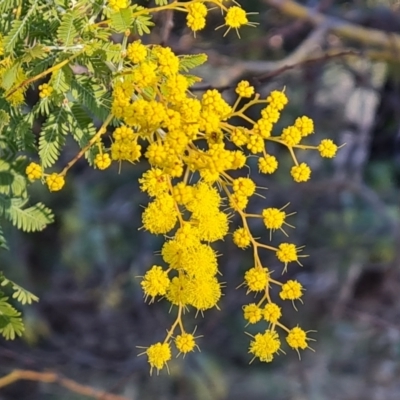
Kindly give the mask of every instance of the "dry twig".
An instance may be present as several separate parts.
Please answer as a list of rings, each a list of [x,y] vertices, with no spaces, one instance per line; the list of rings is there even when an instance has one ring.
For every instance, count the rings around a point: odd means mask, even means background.
[[[279,10],[284,14],[299,19],[307,20],[317,26],[327,26],[329,30],[344,38],[352,40],[371,46],[377,46],[388,51],[400,53],[400,35],[393,33],[388,33],[377,29],[365,28],[359,25],[348,22],[342,19],[325,15],[313,9],[303,6],[292,0],[263,0],[269,5]]]
[[[98,390],[95,389],[89,386],[83,385],[53,372],[40,372],[29,370],[20,370],[16,369],[4,377],[0,378],[0,388],[7,386],[20,380],[27,380],[48,383],[56,383],[66,388],[71,391],[79,394],[97,399],[108,400],[129,400],[128,398]]]

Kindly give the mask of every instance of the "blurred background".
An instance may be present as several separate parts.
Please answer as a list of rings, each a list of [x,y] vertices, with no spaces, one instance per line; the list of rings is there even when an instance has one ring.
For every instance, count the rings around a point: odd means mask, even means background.
[[[144,303],[138,277],[160,259],[156,254],[163,240],[140,230],[142,206],[147,204],[147,196],[138,189],[137,180],[146,168],[147,164],[123,165],[120,175],[117,167],[104,171],[92,170],[83,160],[70,172],[65,189],[59,193],[50,193],[38,183],[32,186],[32,198],[43,202],[54,210],[56,221],[41,233],[24,234],[12,228],[6,229],[11,251],[0,253],[1,268],[7,276],[40,297],[40,303],[23,308],[27,332],[22,338],[9,343],[0,338],[0,378],[15,369],[51,371],[85,385],[130,399],[273,400],[399,400],[400,393],[400,1],[388,0],[316,1],[242,0],[241,4],[248,11],[259,12],[248,18],[259,23],[258,28],[243,27],[238,40],[234,31],[223,37],[223,30],[214,31],[222,22],[219,10],[209,12],[207,29],[194,36],[185,28],[185,16],[166,13],[155,16],[156,27],[146,41],[170,45],[178,54],[207,52],[210,63],[193,71],[204,79],[195,90],[199,94],[207,87],[220,88],[229,102],[234,99],[234,86],[242,79],[249,79],[263,97],[272,90],[285,88],[290,102],[274,132],[290,124],[301,114],[314,118],[316,134],[308,138],[308,144],[317,144],[324,138],[333,139],[338,145],[346,143],[333,161],[320,158],[317,152],[298,152],[299,159],[308,162],[313,169],[312,180],[304,184],[294,184],[289,173],[292,161],[283,147],[268,148],[280,158],[280,169],[271,177],[258,177],[255,159],[250,165],[259,185],[269,188],[248,207],[255,213],[270,206],[279,208],[290,202],[288,210],[297,212],[289,221],[296,229],[287,228],[291,242],[306,246],[303,268],[291,263],[286,277],[299,279],[306,288],[303,305],[299,304],[297,313],[289,302],[283,310],[285,324],[315,330],[313,350],[302,352],[300,362],[295,351],[279,356],[270,364],[249,361],[247,332],[254,333],[263,327],[245,327],[241,306],[252,301],[243,289],[235,289],[243,280],[243,272],[252,265],[252,252],[237,249],[229,239],[217,244],[221,271],[227,284],[219,309],[207,311],[204,318],[185,315],[186,327],[197,327],[201,352],[172,360],[169,364],[170,372],[151,377],[145,357],[138,357],[137,345],[147,346],[162,339],[175,314],[164,301],[149,306]],[[83,400],[89,398],[55,384],[20,381],[0,389],[0,400]],[[77,148],[71,140],[61,160],[62,166],[76,154]],[[271,270],[279,269],[274,254],[262,253],[263,261]],[[261,225],[253,225],[254,235],[270,239]],[[284,241],[283,233],[274,234],[273,243]],[[239,220],[232,218],[231,230],[239,226]],[[37,94],[32,90],[28,95],[35,101]],[[255,119],[260,110],[251,109]]]

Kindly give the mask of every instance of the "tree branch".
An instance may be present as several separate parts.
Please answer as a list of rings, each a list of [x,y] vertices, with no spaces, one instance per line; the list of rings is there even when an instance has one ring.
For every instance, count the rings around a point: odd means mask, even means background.
[[[79,394],[97,399],[108,400],[129,400],[128,398],[98,390],[88,386],[80,384],[70,379],[63,377],[56,373],[52,372],[40,372],[29,370],[19,370],[17,369],[0,379],[0,388],[7,386],[20,380],[27,380],[48,383],[56,383],[66,388],[71,391]]]
[[[383,32],[381,30],[365,28],[359,25],[347,22],[341,19],[325,15],[307,7],[303,6],[292,0],[264,0],[265,3],[277,9],[286,15],[294,18],[307,20],[317,26],[323,25],[327,26],[329,30],[344,38],[356,41],[371,46],[378,46],[387,50],[400,54],[400,34]]]

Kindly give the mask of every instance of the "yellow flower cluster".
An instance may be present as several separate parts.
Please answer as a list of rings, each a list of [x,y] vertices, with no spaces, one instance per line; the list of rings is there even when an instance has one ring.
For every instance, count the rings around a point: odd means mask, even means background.
[[[233,105],[229,104],[217,90],[207,90],[199,97],[192,96],[189,89],[197,79],[186,73],[189,68],[185,57],[179,57],[169,48],[156,45],[145,45],[139,40],[122,44],[124,55],[118,73],[113,77],[111,115],[89,144],[98,149],[93,165],[102,171],[115,162],[121,165],[124,160],[133,163],[143,160],[148,167],[139,180],[140,189],[148,194],[150,200],[142,215],[143,228],[153,234],[164,236],[159,262],[148,270],[140,280],[145,300],[151,303],[158,298],[164,299],[177,308],[176,318],[163,340],[144,348],[151,369],[161,370],[172,357],[172,343],[179,355],[196,350],[198,337],[186,332],[182,318],[184,311],[194,309],[197,314],[218,306],[223,287],[218,268],[218,256],[212,244],[229,236],[231,215],[237,213],[242,225],[233,229],[232,240],[241,249],[252,247],[255,263],[245,272],[243,284],[249,293],[261,294],[260,301],[243,306],[244,318],[249,325],[264,320],[269,324],[268,329],[252,337],[249,350],[253,357],[269,363],[282,348],[278,330],[285,332],[288,345],[297,351],[309,347],[307,333],[299,327],[290,329],[281,322],[281,308],[272,298],[270,290],[272,284],[280,288],[278,301],[301,301],[303,290],[301,283],[294,280],[283,282],[273,279],[270,269],[261,263],[258,251],[266,249],[273,252],[285,272],[289,263],[300,263],[302,247],[285,242],[273,247],[254,238],[248,224],[250,218],[260,218],[271,235],[278,230],[287,236],[283,225],[291,227],[285,220],[294,213],[288,213],[282,208],[266,207],[259,215],[246,212],[250,199],[257,194],[256,175],[249,177],[247,166],[249,157],[256,157],[260,174],[272,174],[278,169],[278,161],[266,146],[279,145],[286,147],[294,162],[290,173],[296,183],[310,180],[311,169],[305,162],[299,163],[295,154],[297,150],[317,150],[322,157],[334,157],[338,148],[331,140],[324,139],[318,146],[303,145],[302,141],[315,131],[313,121],[306,116],[300,117],[278,134],[274,134],[274,127],[288,102],[285,91],[275,90],[263,99],[247,81],[240,81],[236,88],[237,100]],[[250,24],[246,12],[237,5],[227,8],[221,0],[170,3],[158,9],[176,9],[187,13],[187,25],[195,32],[203,29],[208,10],[206,4],[213,3],[224,11],[227,31]],[[32,180],[44,177],[51,192],[59,190],[65,185],[64,176],[71,163],[59,174],[44,174],[39,165],[32,163],[26,169],[27,177]],[[108,148],[101,137],[112,120],[117,127],[113,132]],[[115,11],[129,7],[127,0],[108,0],[109,7]],[[254,121],[245,113],[252,106],[262,107],[258,118]],[[45,84],[40,87],[42,98],[51,95],[51,88]],[[246,104],[240,108],[242,98],[246,98]],[[239,119],[246,127],[236,124]]]
[[[130,2],[129,0],[108,0],[108,3],[111,9],[115,11],[119,11],[119,10],[127,8],[129,6]]]
[[[111,159],[114,161],[121,161],[125,160],[133,163],[139,159],[141,155],[141,144],[140,146],[137,141],[138,137],[133,131],[130,127],[123,126],[116,129],[113,134],[113,138],[114,140],[111,146]],[[109,156],[105,161],[104,157],[108,154],[102,154],[101,160],[99,159],[100,163],[105,162],[106,167],[101,168],[101,166],[97,163],[98,168],[103,169],[107,168],[111,163],[109,161]]]
[[[46,177],[46,183],[50,191],[57,191],[61,190],[64,186],[65,182],[65,180],[63,176],[56,173],[52,173]]]
[[[46,84],[41,84],[43,85],[39,85],[39,94],[40,98],[42,98],[49,97],[53,91],[53,89],[50,85]]]
[[[32,162],[26,167],[25,172],[29,180],[32,181],[38,180],[44,177],[47,185],[50,191],[58,191],[63,188],[65,184],[65,180],[63,175],[55,173],[48,174],[44,174],[41,166],[36,163]]]
[[[288,345],[296,350],[305,348],[303,344],[309,340],[306,335],[302,342],[294,340],[292,331],[280,322],[281,307],[270,299],[270,284],[280,285],[280,300],[301,301],[303,289],[300,283],[294,280],[282,283],[271,278],[269,268],[261,265],[257,250],[264,248],[273,251],[285,270],[290,262],[299,262],[301,248],[291,243],[281,243],[277,248],[255,241],[246,222],[250,218],[262,218],[265,226],[271,233],[290,225],[285,221],[292,213],[273,207],[264,209],[261,214],[250,214],[245,212],[249,200],[257,191],[255,181],[248,177],[231,178],[229,171],[243,169],[251,153],[259,156],[260,173],[273,173],[277,167],[276,158],[266,152],[266,142],[271,141],[290,148],[296,168],[302,169],[304,164],[298,164],[292,149],[303,148],[299,141],[314,131],[312,120],[304,116],[296,120],[292,127],[285,128],[279,136],[272,135],[273,128],[288,100],[284,92],[275,90],[265,99],[260,99],[247,81],[240,82],[235,90],[240,97],[254,98],[246,105],[266,104],[259,119],[253,122],[253,130],[229,124],[230,118],[239,117],[248,121],[242,109],[229,105],[216,90],[207,90],[199,100],[187,93],[188,83],[178,87],[172,83],[186,80],[184,75],[177,71],[172,53],[168,50],[163,52],[161,58],[164,72],[152,78],[154,96],[143,95],[150,90],[135,79],[134,74],[115,84],[113,105],[115,112],[125,125],[115,131],[113,137],[116,142],[127,137],[148,142],[144,156],[150,165],[139,180],[141,190],[147,192],[152,199],[142,214],[143,227],[151,233],[168,235],[160,253],[166,266],[154,265],[144,276],[141,283],[145,299],[152,301],[161,296],[178,308],[178,316],[163,341],[147,347],[145,353],[152,369],[161,369],[171,357],[171,342],[176,329],[182,330],[174,342],[177,351],[184,354],[196,348],[194,336],[187,336],[181,317],[184,310],[191,306],[200,313],[217,306],[222,294],[218,274],[217,255],[211,246],[213,242],[224,239],[229,231],[230,212],[237,212],[244,223],[233,232],[233,241],[240,249],[253,246],[256,256],[255,265],[245,273],[244,280],[248,292],[262,292],[264,297],[256,304],[252,303],[244,307],[244,319],[253,324],[265,319],[271,326],[265,333],[254,336],[249,353],[263,361],[271,361],[281,347],[277,326],[286,331]],[[226,148],[229,141],[236,145],[238,149]],[[321,152],[321,146],[306,146]],[[146,65],[148,59],[143,59],[138,65]],[[222,212],[226,204],[231,211]],[[301,180],[292,172],[295,182]],[[324,149],[333,147],[324,142]],[[153,71],[160,71],[160,64]],[[146,115],[153,115],[149,122]],[[154,48],[147,53],[151,57]],[[301,328],[296,329],[298,337]]]
[[[42,169],[40,165],[36,163],[32,162],[27,166],[25,171],[28,178],[28,179],[32,181],[40,179],[42,176]]]
[[[187,6],[187,13],[188,11],[187,19],[187,25],[191,30],[195,32],[201,30],[205,27],[206,23],[206,16],[208,11],[205,5],[202,3],[196,2],[198,3],[192,3]]]

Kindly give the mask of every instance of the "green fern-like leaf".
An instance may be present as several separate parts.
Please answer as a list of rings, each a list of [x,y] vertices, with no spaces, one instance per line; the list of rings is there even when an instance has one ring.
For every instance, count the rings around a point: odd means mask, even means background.
[[[26,44],[33,47],[37,46],[37,43],[53,45],[57,34],[57,30],[60,24],[59,17],[56,18],[54,10],[53,9],[53,13],[45,12],[39,15],[37,13],[33,19],[32,17],[32,23],[29,24],[28,29],[26,40]],[[37,59],[43,57],[34,57]]]
[[[87,145],[92,137],[96,134],[96,129],[91,119],[79,104],[74,104],[71,108],[69,117],[69,121],[71,125],[71,131],[74,138],[79,144],[81,148]]]
[[[14,119],[18,121],[13,132],[14,143],[17,147],[17,151],[36,151],[36,146],[35,144],[36,138],[32,130],[32,121],[29,119],[33,117],[29,112],[25,117],[18,120],[16,118]]]
[[[96,133],[96,129],[93,124],[92,120],[87,114],[83,108],[78,104],[74,104],[71,108],[69,118],[71,128],[71,132],[73,137],[77,142],[81,148],[85,147]],[[92,166],[94,158],[97,153],[97,148],[92,146],[89,150],[85,152],[85,157],[88,161]]]
[[[38,203],[28,208],[24,208],[27,202],[27,199],[15,198],[11,198],[3,194],[0,194],[0,215],[4,215],[16,227],[26,232],[30,232],[43,230],[49,223],[53,222],[54,218],[50,209],[46,207],[41,203]]]
[[[23,0],[2,0],[0,3],[0,13],[3,13],[7,11],[11,12],[13,9],[21,5],[22,1]]]
[[[72,76],[72,72],[69,66],[66,66],[52,74],[52,77],[49,83],[56,92],[64,94],[68,92],[71,84]]]
[[[184,76],[187,81],[189,85],[189,87],[196,83],[200,82],[201,80],[198,76],[187,74],[188,75],[184,75]]]
[[[154,26],[154,24],[151,20],[151,15],[149,14],[144,14],[138,16],[134,18],[133,25],[133,31],[141,36],[143,36],[145,33],[149,35],[150,31],[149,27]],[[135,4],[132,8],[132,12],[139,11],[143,10],[144,8],[140,6],[136,5]]]
[[[133,18],[131,9],[127,8],[112,13],[110,19],[110,26],[117,32],[122,33],[130,29],[133,22]]]
[[[88,68],[89,72],[91,72],[95,78],[97,78],[102,81],[108,82],[109,78],[111,75],[111,70],[107,65],[105,61],[107,56],[103,50],[97,50],[89,57],[87,57],[85,64]]]
[[[55,52],[48,55],[44,58],[38,61],[38,60],[33,63],[28,71],[31,76],[35,76],[38,75],[47,69],[49,66],[54,64],[59,56],[60,55],[56,52]]]
[[[187,72],[190,70],[203,64],[207,61],[207,55],[202,53],[199,54],[191,55],[180,57],[179,62],[180,63],[179,67],[181,71]]]
[[[37,115],[48,116],[51,112],[53,108],[54,105],[52,99],[48,97],[42,99],[37,103],[36,104],[34,108],[34,113]]]
[[[0,156],[3,160],[10,161],[14,160],[18,151],[18,149],[15,145],[15,143],[11,143],[4,137],[0,137]]]
[[[108,116],[111,105],[110,104],[110,96],[107,92],[104,86],[99,84],[95,79],[84,76],[77,76],[71,83],[72,93],[75,98],[96,117],[104,121]]]
[[[13,85],[16,81],[19,74],[21,70],[20,67],[20,63],[15,63],[12,67],[8,68],[2,77],[1,85],[5,90],[9,90]]]
[[[116,63],[120,61],[122,57],[122,51],[121,44],[108,42],[109,43],[105,43],[102,47],[102,50],[105,51],[106,56],[106,60],[112,62]]]
[[[37,44],[32,47],[27,49],[26,50],[25,54],[21,57],[21,62],[26,63],[30,63],[34,60],[39,59],[43,59],[47,56],[47,52],[45,50],[45,46],[44,46],[40,44]]]
[[[12,27],[8,34],[4,39],[3,41],[3,45],[6,51],[8,52],[12,52],[17,43],[17,42],[20,38],[24,36],[27,27],[26,26],[26,22],[28,22],[24,19],[22,20],[14,20],[12,23]]]
[[[11,29],[7,35],[4,39],[3,44],[5,51],[11,53],[13,52],[19,40],[23,40],[25,37],[28,28],[31,15],[35,12],[38,4],[39,0],[33,0],[29,2],[28,11],[25,15],[23,19],[19,20],[13,20]]]
[[[10,196],[15,197],[26,197],[27,182],[26,177],[19,172],[14,169],[14,165],[10,163],[6,160],[0,160],[0,193]]]
[[[19,312],[13,307],[8,303],[8,297],[0,297],[0,334],[7,340],[14,340],[16,336],[21,336],[24,330],[24,326],[21,317],[21,313]]]
[[[13,291],[12,299],[13,298],[15,299],[19,302],[24,305],[39,301],[39,298],[27,290],[18,285],[14,282],[9,280],[3,276],[2,279],[0,286],[4,287],[5,286],[10,285]]]
[[[4,127],[8,125],[10,122],[10,115],[4,110],[0,109],[0,135],[2,132]]]
[[[26,179],[25,172],[26,162],[24,157],[21,157],[11,162],[5,159],[0,160],[0,192],[11,197],[26,197],[27,180]]]
[[[6,250],[9,250],[6,239],[5,238],[2,227],[0,225],[0,248],[2,248]]]
[[[64,46],[70,46],[74,43],[74,39],[78,36],[78,31],[76,21],[79,20],[79,14],[78,10],[72,10],[64,14],[62,18],[61,23],[57,31],[57,38],[62,42]]]
[[[61,149],[65,142],[65,137],[68,132],[67,113],[64,108],[60,107],[55,113],[51,114],[43,125],[39,140],[39,154],[43,167],[46,168],[51,166],[58,160]]]

